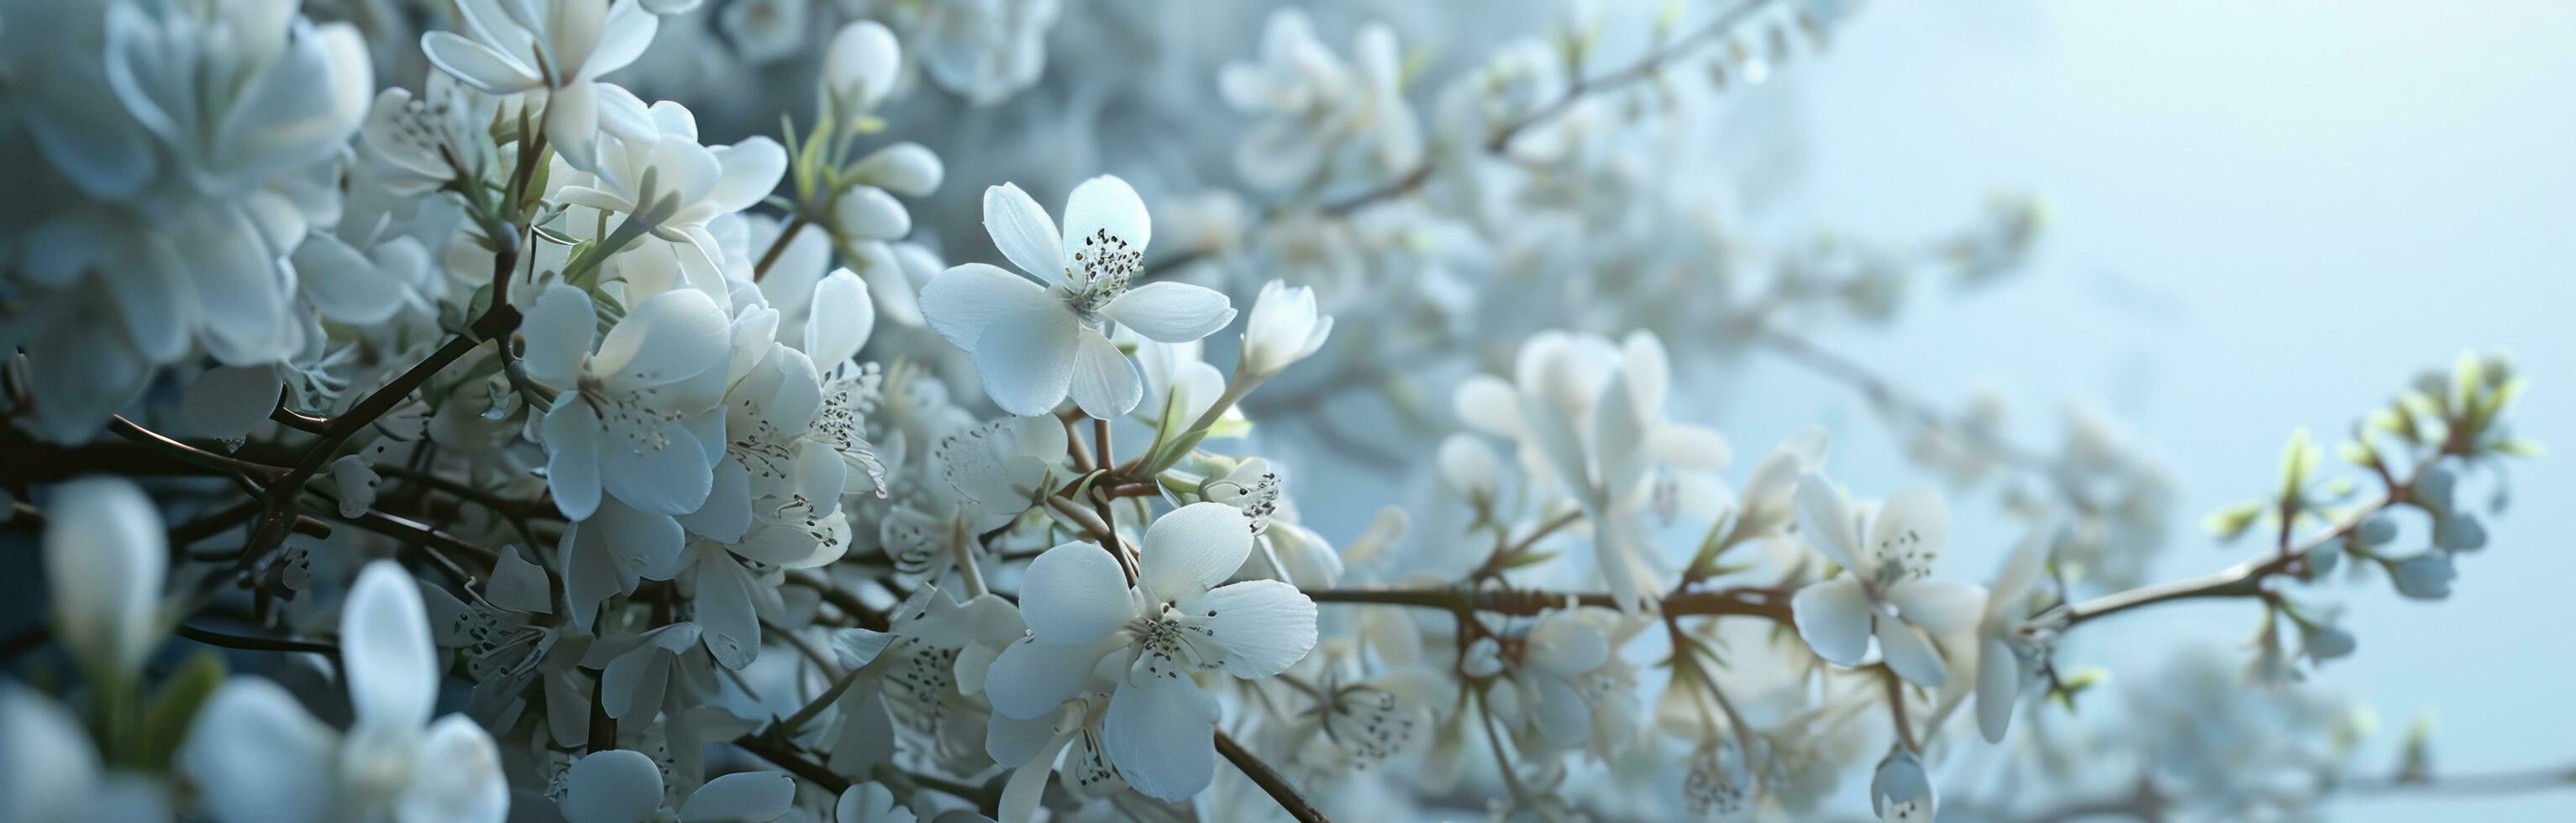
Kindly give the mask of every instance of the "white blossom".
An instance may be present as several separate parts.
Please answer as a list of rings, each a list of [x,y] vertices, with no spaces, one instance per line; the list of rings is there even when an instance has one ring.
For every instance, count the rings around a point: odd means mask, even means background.
[[[1826,476],[1810,470],[1799,482],[1796,493],[1800,532],[1807,542],[1843,569],[1844,573],[1800,589],[1792,602],[1797,630],[1819,657],[1842,666],[1860,665],[1874,637],[1888,667],[1907,682],[1938,689],[1947,682],[1943,659],[1930,638],[1975,625],[1986,593],[1974,586],[1930,579],[1931,565],[1947,536],[1948,513],[1937,492],[1918,488],[1893,497],[1865,520]]]

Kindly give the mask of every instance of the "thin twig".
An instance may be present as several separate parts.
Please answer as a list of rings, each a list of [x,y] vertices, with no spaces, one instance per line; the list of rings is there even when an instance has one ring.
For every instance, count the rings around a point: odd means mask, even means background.
[[[1219,729],[1214,732],[1214,740],[1217,751],[1221,754],[1248,778],[1272,797],[1275,802],[1294,819],[1308,823],[1328,823],[1329,819],[1311,805],[1278,773]]]

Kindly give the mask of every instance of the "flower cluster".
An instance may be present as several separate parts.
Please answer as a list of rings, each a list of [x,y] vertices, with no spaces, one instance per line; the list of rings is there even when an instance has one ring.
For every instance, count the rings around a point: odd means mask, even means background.
[[[2319,445],[2294,437],[2275,491],[2210,518],[2220,537],[2269,536],[2244,562],[2205,577],[2151,584],[2176,492],[2159,464],[2105,421],[2078,416],[2058,452],[2019,447],[1998,399],[1953,413],[1822,347],[1806,329],[1890,320],[1921,281],[1988,286],[2022,262],[2042,221],[2034,203],[2010,197],[1931,243],[1832,238],[1775,249],[1743,237],[1729,202],[1669,184],[1693,121],[1826,43],[1850,4],[1764,0],[1660,16],[1622,59],[1590,6],[1486,53],[1428,54],[1450,31],[1297,10],[1075,8],[1052,0],[459,0],[450,4],[61,0],[0,9],[0,152],[21,205],[0,208],[0,522],[35,546],[42,591],[0,647],[0,819],[908,821],[1237,818],[1276,806],[1300,819],[1454,816],[1547,819],[2046,813],[2097,788],[2222,816],[2309,810],[2350,776],[2351,712],[2295,681],[2359,647],[2328,587],[2339,571],[2437,601],[2495,527],[2507,460],[2537,453],[2505,420],[2524,383],[2502,358],[2470,356],[2367,417],[2330,478]],[[1871,479],[1809,429],[1740,466],[1705,387],[1723,361],[1769,353],[1854,385],[1949,492]],[[2093,621],[2184,598],[2241,598],[2263,614],[2250,654],[2190,657],[2107,733],[2066,712],[2099,678],[2071,637]],[[1985,502],[2024,530],[1994,576],[1960,566],[1950,516]],[[2057,795],[1997,791],[2102,738],[2119,743]],[[1170,95],[1130,64],[1161,61],[1191,83]]]

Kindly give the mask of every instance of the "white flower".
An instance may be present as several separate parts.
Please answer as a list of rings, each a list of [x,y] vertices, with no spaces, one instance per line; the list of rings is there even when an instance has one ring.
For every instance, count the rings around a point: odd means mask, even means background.
[[[158,610],[169,552],[160,513],[138,488],[123,479],[76,480],[56,487],[44,536],[45,563],[57,631],[95,677],[125,677],[138,673],[164,631]]]
[[[1701,473],[1723,467],[1732,455],[1724,439],[1714,431],[1667,420],[1663,410],[1670,379],[1666,353],[1653,334],[1634,332],[1617,348],[1598,336],[1543,332],[1525,341],[1516,359],[1514,384],[1482,374],[1460,383],[1455,399],[1458,413],[1473,427],[1522,440],[1523,458],[1537,475],[1554,478],[1581,505],[1594,530],[1594,553],[1601,572],[1621,609],[1634,612],[1653,595],[1669,565],[1653,545],[1650,520],[1671,521],[1679,513],[1711,518],[1724,504],[1721,488],[1703,478],[1684,478],[1654,471],[1657,464]]]
[[[416,582],[397,565],[380,559],[363,568],[342,607],[340,650],[354,721],[345,734],[321,723],[281,687],[264,679],[235,678],[218,689],[201,709],[178,756],[178,768],[193,780],[206,814],[229,823],[371,819],[500,821],[510,799],[495,742],[469,718],[455,714],[431,723],[441,673]]]
[[[2045,659],[2048,628],[2030,625],[2032,590],[2047,559],[2051,530],[2036,530],[2017,547],[1997,577],[1978,626],[1977,720],[1981,732],[1989,742],[2001,743],[2021,694],[2036,681],[2040,664]]]
[[[950,0],[910,7],[915,23],[911,29],[924,67],[933,81],[979,105],[990,105],[1036,83],[1045,67],[1045,36],[1060,15],[1060,0]]]
[[[1635,704],[1634,694],[1611,694],[1591,687],[1594,676],[1614,673],[1625,665],[1616,659],[1613,636],[1582,610],[1556,610],[1540,617],[1521,639],[1520,658],[1506,666],[1498,659],[1483,663],[1506,675],[1509,689],[1494,689],[1487,693],[1500,720],[1527,724],[1551,747],[1576,750],[1596,743],[1596,734],[1631,734],[1631,724],[1603,724],[1596,715],[1608,708],[1616,716],[1619,701]],[[1490,638],[1481,638],[1476,646],[1483,649]]]
[[[117,820],[167,820],[172,818],[165,790],[153,781],[138,776],[110,773],[86,731],[62,707],[14,682],[0,682],[0,820],[51,823]]]
[[[1115,559],[1094,543],[1062,543],[1034,559],[1025,574],[1021,606],[1031,634],[995,659],[985,687],[998,714],[1024,720],[1042,717],[1089,686],[1094,669],[1116,672],[1114,692],[1100,728],[1106,755],[1133,787],[1149,796],[1176,801],[1203,791],[1214,776],[1213,727],[1218,717],[1217,701],[1194,680],[1196,672],[1220,669],[1239,678],[1275,675],[1301,659],[1316,641],[1315,604],[1292,586],[1274,581],[1248,581],[1211,589],[1239,567],[1252,548],[1252,534],[1239,511],[1220,503],[1195,503],[1166,514],[1147,529],[1139,559],[1139,577],[1131,588]]]
[[[593,301],[579,289],[558,283],[543,292],[521,326],[528,343],[523,362],[529,378],[564,391],[541,425],[554,501],[567,518],[586,519],[598,508],[602,491],[645,513],[668,517],[696,511],[709,497],[714,461],[723,449],[722,382],[730,348],[726,312],[704,293],[686,289],[660,293],[633,306],[604,337],[597,335]]]
[[[1229,63],[1221,70],[1219,87],[1227,102],[1239,111],[1268,115],[1238,146],[1235,165],[1256,186],[1275,189],[1302,184],[1347,150],[1361,155],[1378,171],[1404,173],[1422,163],[1422,142],[1418,121],[1400,93],[1401,59],[1392,29],[1374,24],[1361,28],[1354,45],[1355,65],[1346,64],[1317,40],[1305,15],[1292,8],[1273,12],[1265,29],[1260,63]]]
[[[667,100],[644,109],[636,99],[618,89],[602,100],[620,121],[635,121],[624,127],[612,125],[611,135],[598,143],[591,183],[563,186],[557,193],[557,200],[623,216],[610,237],[632,237],[648,233],[657,240],[684,245],[688,251],[677,256],[687,282],[712,294],[726,293],[716,261],[722,259],[722,247],[709,229],[710,221],[754,205],[776,188],[788,165],[784,148],[766,136],[755,136],[733,145],[708,148],[699,144],[695,117],[684,107]],[[655,283],[646,292],[657,292],[669,286]]]
[[[363,454],[350,454],[334,460],[330,466],[330,472],[338,498],[338,509],[344,518],[359,518],[373,507],[376,496],[376,489],[382,477],[367,463]]]
[[[1133,410],[1143,395],[1136,365],[1109,340],[1104,325],[1112,320],[1154,341],[1174,343],[1198,340],[1231,322],[1236,313],[1223,294],[1196,285],[1162,282],[1134,286],[1150,236],[1150,218],[1134,190],[1117,177],[1101,176],[1079,185],[1068,199],[1064,232],[1059,236],[1052,218],[1014,184],[991,187],[985,194],[985,226],[1002,253],[1036,281],[987,264],[965,264],[948,269],[922,289],[921,306],[926,322],[944,338],[973,354],[987,392],[1005,411],[1024,416],[1047,414],[1070,393],[1085,414],[1109,420]],[[1040,285],[1050,277],[1061,278],[1055,286]]]
[[[463,34],[435,30],[422,35],[421,48],[432,65],[481,91],[497,96],[533,91],[546,91],[543,132],[555,150],[577,169],[592,169],[600,123],[600,101],[596,78],[632,63],[652,41],[659,19],[640,3],[605,0],[460,0],[457,4],[467,31]]]
[[[792,810],[796,785],[794,777],[779,771],[736,772],[711,779],[688,796],[677,810],[664,809],[664,780],[658,764],[648,755],[631,749],[612,749],[588,754],[573,763],[567,773],[561,809],[568,823],[631,823],[654,820],[707,821],[731,821],[735,823],[764,823],[782,818]]]
[[[1888,667],[1905,680],[1930,688],[1941,688],[1947,680],[1943,660],[1928,636],[1963,630],[1977,621],[1985,593],[1976,586],[1928,579],[1930,566],[1946,537],[1947,511],[1937,491],[1913,489],[1890,499],[1870,518],[1867,544],[1861,541],[1860,517],[1841,492],[1821,473],[1810,471],[1801,479],[1796,492],[1800,530],[1809,542],[1847,572],[1800,589],[1791,601],[1797,631],[1819,657],[1842,666],[1859,666],[1875,636]]]
[[[1303,286],[1289,288],[1282,281],[1274,280],[1264,285],[1247,321],[1241,358],[1241,373],[1253,380],[1267,379],[1319,350],[1332,330],[1333,317],[1318,315],[1313,290]]]
[[[760,66],[790,57],[804,47],[811,32],[807,27],[808,0],[738,0],[725,5],[718,14],[719,29],[734,46],[735,52],[747,65]]]
[[[832,39],[825,54],[822,77],[824,91],[833,99],[836,109],[845,112],[863,112],[871,109],[889,93],[898,77],[902,53],[895,37],[883,24],[870,20],[858,20],[845,25]]]

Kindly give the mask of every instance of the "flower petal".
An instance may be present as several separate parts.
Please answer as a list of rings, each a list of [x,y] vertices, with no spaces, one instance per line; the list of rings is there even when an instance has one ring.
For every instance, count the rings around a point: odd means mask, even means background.
[[[1179,801],[1194,796],[1211,784],[1214,771],[1213,731],[1219,716],[1218,703],[1192,680],[1176,672],[1167,677],[1155,677],[1120,685],[1102,722],[1102,743],[1113,764],[1137,791],[1162,800]]]
[[[827,371],[854,358],[870,338],[875,319],[873,303],[865,285],[856,274],[843,267],[818,281],[813,291],[805,330],[804,351],[821,370]]]
[[[596,313],[591,299],[579,288],[559,283],[550,286],[538,298],[519,326],[526,345],[520,361],[529,377],[555,387],[570,389],[578,378],[582,361],[590,355],[596,332]]]
[[[1021,608],[1034,640],[1051,645],[1090,645],[1108,636],[1135,614],[1128,587],[1118,561],[1098,545],[1086,542],[1069,542],[1053,547],[1032,560],[1023,575]]]
[[[1181,507],[1152,522],[1144,535],[1139,558],[1139,587],[1154,602],[1176,602],[1198,597],[1239,569],[1254,547],[1249,521],[1238,508],[1219,502],[1200,502]]]
[[[1793,621],[1800,635],[1818,656],[1830,662],[1846,666],[1858,665],[1867,653],[1872,623],[1867,595],[1858,581],[1848,574],[1801,588],[1792,598]]]
[[[1889,669],[1905,680],[1924,687],[1937,689],[1945,686],[1947,677],[1946,667],[1939,653],[1921,629],[1902,620],[1875,620],[1875,634],[1878,638],[1882,654]]]
[[[984,689],[995,712],[1003,717],[1024,720],[1037,719],[1083,691],[1107,649],[1105,644],[1061,645],[1041,643],[1030,637],[1007,646],[991,665]]]
[[[1227,326],[1238,314],[1224,294],[1202,286],[1173,282],[1154,282],[1135,287],[1114,299],[1102,308],[1102,313],[1126,327],[1151,340],[1164,343],[1184,343],[1199,340]]]
[[[626,823],[649,819],[660,811],[664,785],[658,766],[651,757],[632,749],[609,749],[587,755],[574,762],[568,769],[561,809],[569,823]]]
[[[994,320],[972,349],[985,392],[1005,411],[1022,416],[1045,415],[1066,398],[1085,337],[1098,338],[1097,334],[1084,329],[1068,306],[1046,302],[1027,304]]]
[[[1898,583],[1885,591],[1885,599],[1896,606],[1903,619],[1935,634],[1947,634],[1967,629],[1977,623],[1985,606],[1986,592],[1981,587],[1951,581],[1911,580]]]
[[[717,664],[739,672],[758,656],[762,639],[762,630],[755,604],[755,587],[760,585],[743,566],[719,551],[713,556],[705,556],[696,565],[695,620],[702,629],[702,641]]]
[[[1116,345],[1101,335],[1085,331],[1078,334],[1079,346],[1069,385],[1070,395],[1084,413],[1096,419],[1111,420],[1132,411],[1143,396],[1143,383],[1138,368]]]
[[[1991,743],[2001,743],[2006,732],[2018,701],[2020,662],[2007,643],[1997,639],[1988,638],[1980,646],[1977,692],[1977,722],[1983,736]]]
[[[1271,580],[1257,580],[1236,583],[1211,590],[1208,594],[1182,606],[1186,614],[1207,616],[1205,626],[1224,653],[1220,661],[1228,673],[1241,678],[1267,677],[1286,670],[1310,652],[1316,642],[1316,606],[1310,598],[1290,584]]]
[[[46,570],[52,594],[55,625],[65,641],[88,662],[107,663],[126,675],[139,672],[161,634],[158,613],[169,551],[159,512],[139,488],[123,479],[85,478],[57,487],[43,537]]]
[[[178,755],[178,766],[199,789],[199,807],[214,819],[228,823],[321,821],[330,799],[328,793],[315,790],[316,776],[334,772],[339,735],[310,715],[296,699],[275,683],[257,678],[236,678],[225,683],[208,699],[192,723],[187,741]]]
[[[783,771],[757,771],[728,774],[710,780],[686,800],[679,812],[681,821],[770,821],[786,815],[793,805],[796,784],[794,779]]]
[[[342,607],[340,647],[353,712],[361,724],[385,724],[397,728],[418,728],[426,723],[433,711],[440,673],[417,582],[397,564],[380,559],[364,566]]]
[[[1917,487],[1897,494],[1886,501],[1872,521],[1867,556],[1863,560],[1877,566],[1893,563],[1913,577],[1928,573],[1931,563],[1945,543],[1948,520],[1946,507],[1939,492],[1928,487]]]
[[[502,769],[496,741],[468,716],[455,713],[430,724],[415,751],[414,770],[409,783],[394,803],[396,820],[495,821],[506,818],[511,793]]]
[[[488,94],[507,95],[537,87],[542,81],[534,72],[488,46],[447,31],[431,31],[422,35],[421,48],[431,64],[465,84]]]
[[[730,358],[730,324],[726,313],[708,294],[692,289],[677,289],[649,297],[634,307],[608,332],[592,362],[591,372],[605,380],[632,386],[659,386],[694,377]]]
[[[924,322],[955,346],[972,352],[995,319],[1052,301],[1044,287],[1024,277],[987,264],[969,263],[948,268],[923,286],[918,299]]]
[[[1823,473],[1810,470],[1801,476],[1794,494],[1800,532],[1808,543],[1836,563],[1858,574],[1868,574],[1871,567],[1863,566],[1856,524],[1850,503]]]
[[[987,189],[984,198],[984,225],[1000,252],[1015,265],[1042,280],[1064,276],[1066,258],[1053,220],[1041,206],[1015,184],[1007,182]]]
[[[601,423],[591,405],[576,401],[560,403],[546,414],[539,425],[546,450],[549,487],[558,509],[566,518],[578,521],[591,517],[600,503],[599,442]]]
[[[1130,185],[1116,176],[1102,175],[1090,179],[1077,186],[1068,197],[1062,241],[1062,259],[1068,259],[1088,241],[1096,242],[1104,236],[1115,241],[1122,241],[1127,249],[1141,255],[1149,243],[1151,231],[1150,217],[1141,199]]]

